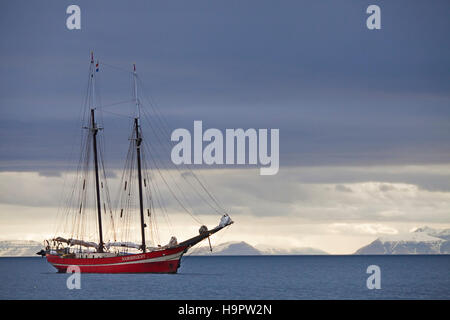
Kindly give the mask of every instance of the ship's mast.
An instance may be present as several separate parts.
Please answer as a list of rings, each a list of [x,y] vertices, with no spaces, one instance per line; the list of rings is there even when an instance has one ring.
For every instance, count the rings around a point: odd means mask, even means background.
[[[91,69],[92,91],[91,118],[91,128],[93,139],[94,164],[95,170],[96,191],[97,207],[98,218],[99,234],[99,243],[98,247],[97,252],[103,252],[104,243],[103,241],[102,230],[101,207],[100,195],[99,180],[98,156],[97,147],[97,134],[100,128],[98,128],[95,122],[95,75],[94,77],[95,71],[93,53],[91,53]]]
[[[142,240],[141,249],[146,253],[145,232],[144,214],[143,205],[142,183],[141,162],[141,145],[142,139],[139,128],[140,108],[139,101],[137,93],[137,81],[136,67],[134,63],[133,67],[134,87],[135,100],[137,111],[136,116],[134,120],[134,124],[136,136],[136,144],[137,160],[138,176],[139,196],[140,214],[141,236]]]

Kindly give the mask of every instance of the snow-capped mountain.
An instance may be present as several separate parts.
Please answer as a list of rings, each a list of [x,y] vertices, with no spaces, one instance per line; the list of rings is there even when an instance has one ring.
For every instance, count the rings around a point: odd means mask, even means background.
[[[414,233],[425,233],[431,236],[436,237],[447,240],[450,240],[450,229],[435,229],[424,226],[426,227],[419,228],[414,231]]]
[[[380,237],[368,245],[361,248],[354,253],[356,254],[450,254],[450,229],[442,229],[440,230],[427,227],[421,227],[410,233],[393,235]]]
[[[36,253],[42,249],[43,249],[43,244],[39,242],[28,240],[11,240],[7,241],[0,241],[0,257],[27,256],[36,256]]]
[[[258,245],[254,247],[245,242],[227,242],[219,245],[213,246],[213,251],[211,252],[209,246],[198,247],[197,249],[193,248],[192,255],[299,255],[328,254],[325,252],[317,249],[311,248],[303,248],[287,249],[275,248],[263,245]]]

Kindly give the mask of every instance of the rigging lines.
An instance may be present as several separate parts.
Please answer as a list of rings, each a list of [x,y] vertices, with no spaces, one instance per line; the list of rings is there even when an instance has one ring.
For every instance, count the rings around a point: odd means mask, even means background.
[[[66,211],[65,225],[71,225],[71,230],[67,230],[72,238],[87,239],[95,237],[94,229],[100,228],[101,216],[109,216],[108,227],[104,234],[106,243],[108,238],[118,241],[128,241],[137,235],[132,226],[137,220],[137,199],[133,195],[138,186],[138,181],[143,183],[142,193],[145,204],[142,209],[145,219],[148,223],[150,236],[149,240],[155,245],[160,243],[160,231],[158,225],[159,216],[163,218],[168,227],[171,234],[173,234],[173,226],[168,212],[177,205],[197,223],[203,225],[199,217],[194,214],[201,203],[206,205],[219,215],[223,215],[226,211],[209,189],[205,182],[188,165],[177,166],[158,157],[157,152],[170,152],[170,132],[169,127],[163,115],[145,94],[146,103],[142,103],[137,94],[137,85],[143,87],[142,80],[133,72],[104,63],[100,64],[123,71],[134,76],[135,84],[135,98],[102,105],[100,96],[96,96],[93,87],[93,74],[92,63],[89,72],[88,86],[84,101],[82,117],[83,123],[89,122],[88,111],[98,110],[101,125],[104,112],[128,118],[142,117],[150,129],[150,134],[146,135],[132,131],[129,145],[118,189],[117,201],[113,206],[107,178],[104,135],[98,135],[98,162],[100,179],[96,182],[92,173],[93,139],[93,129],[100,129],[94,124],[82,134],[83,138],[80,144],[80,155],[75,177],[75,181],[68,198],[71,203]],[[134,101],[138,105],[137,115],[133,117],[111,111],[110,107],[126,104]],[[142,164],[142,177],[138,180],[136,161],[136,141],[139,137],[143,139],[140,148]],[[95,196],[88,190],[94,186],[98,186],[102,201],[97,201],[99,219],[93,219]],[[98,86],[97,95],[101,92]],[[195,197],[190,196],[189,192],[193,193]],[[151,135],[150,139],[144,138]],[[175,202],[169,201],[173,198]],[[100,243],[102,236],[100,232]],[[186,184],[187,188],[181,185]]]

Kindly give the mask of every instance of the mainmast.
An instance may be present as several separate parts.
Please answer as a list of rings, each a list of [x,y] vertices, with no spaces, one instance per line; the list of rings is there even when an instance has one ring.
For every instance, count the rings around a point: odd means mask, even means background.
[[[146,253],[145,232],[144,214],[143,203],[142,180],[141,163],[141,145],[142,139],[141,134],[139,128],[140,108],[139,101],[137,93],[137,84],[136,77],[137,77],[135,64],[133,65],[134,89],[135,100],[137,111],[136,116],[134,120],[134,124],[136,136],[136,146],[137,158],[138,176],[139,196],[140,214],[141,236],[142,240],[141,249]]]
[[[97,148],[97,134],[100,128],[97,125],[95,121],[95,106],[94,108],[95,100],[95,80],[94,73],[95,73],[93,53],[91,53],[91,68],[92,90],[91,118],[91,126],[90,130],[92,131],[93,139],[94,162],[95,172],[96,189],[97,209],[98,216],[99,236],[99,244],[96,252],[103,252],[104,243],[103,241],[102,230],[101,207],[99,181],[98,155]]]

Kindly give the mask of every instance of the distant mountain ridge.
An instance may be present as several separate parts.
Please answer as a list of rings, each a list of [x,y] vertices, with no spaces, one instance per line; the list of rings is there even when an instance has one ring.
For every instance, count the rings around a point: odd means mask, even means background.
[[[0,241],[0,256],[6,257],[29,256],[36,256],[36,253],[42,249],[43,249],[43,244],[39,242],[30,240],[10,240],[6,241]]]
[[[325,255],[329,254],[324,251],[317,249],[307,247],[290,249],[275,248],[264,245],[251,246],[251,245],[243,241],[241,242],[228,242],[217,245],[212,247],[212,253],[209,247],[204,246],[193,249],[191,255]]]
[[[359,249],[354,253],[358,255],[376,254],[450,254],[450,229],[434,229],[425,226],[417,229],[410,233],[384,236],[380,237],[371,243]]]
[[[289,249],[275,248],[264,245],[253,246],[243,241],[241,242],[228,242],[213,246],[213,250],[211,253],[209,246],[193,247],[190,252],[191,255],[224,255],[228,256],[233,255],[327,255],[327,252],[317,249],[305,247]],[[7,241],[0,241],[0,257],[36,256],[37,252],[43,249],[43,244],[37,241],[25,240],[9,240]]]
[[[261,255],[262,253],[252,246],[244,242],[226,242],[212,247],[212,253],[210,250],[209,246],[205,246],[195,247],[191,249],[191,255]]]

